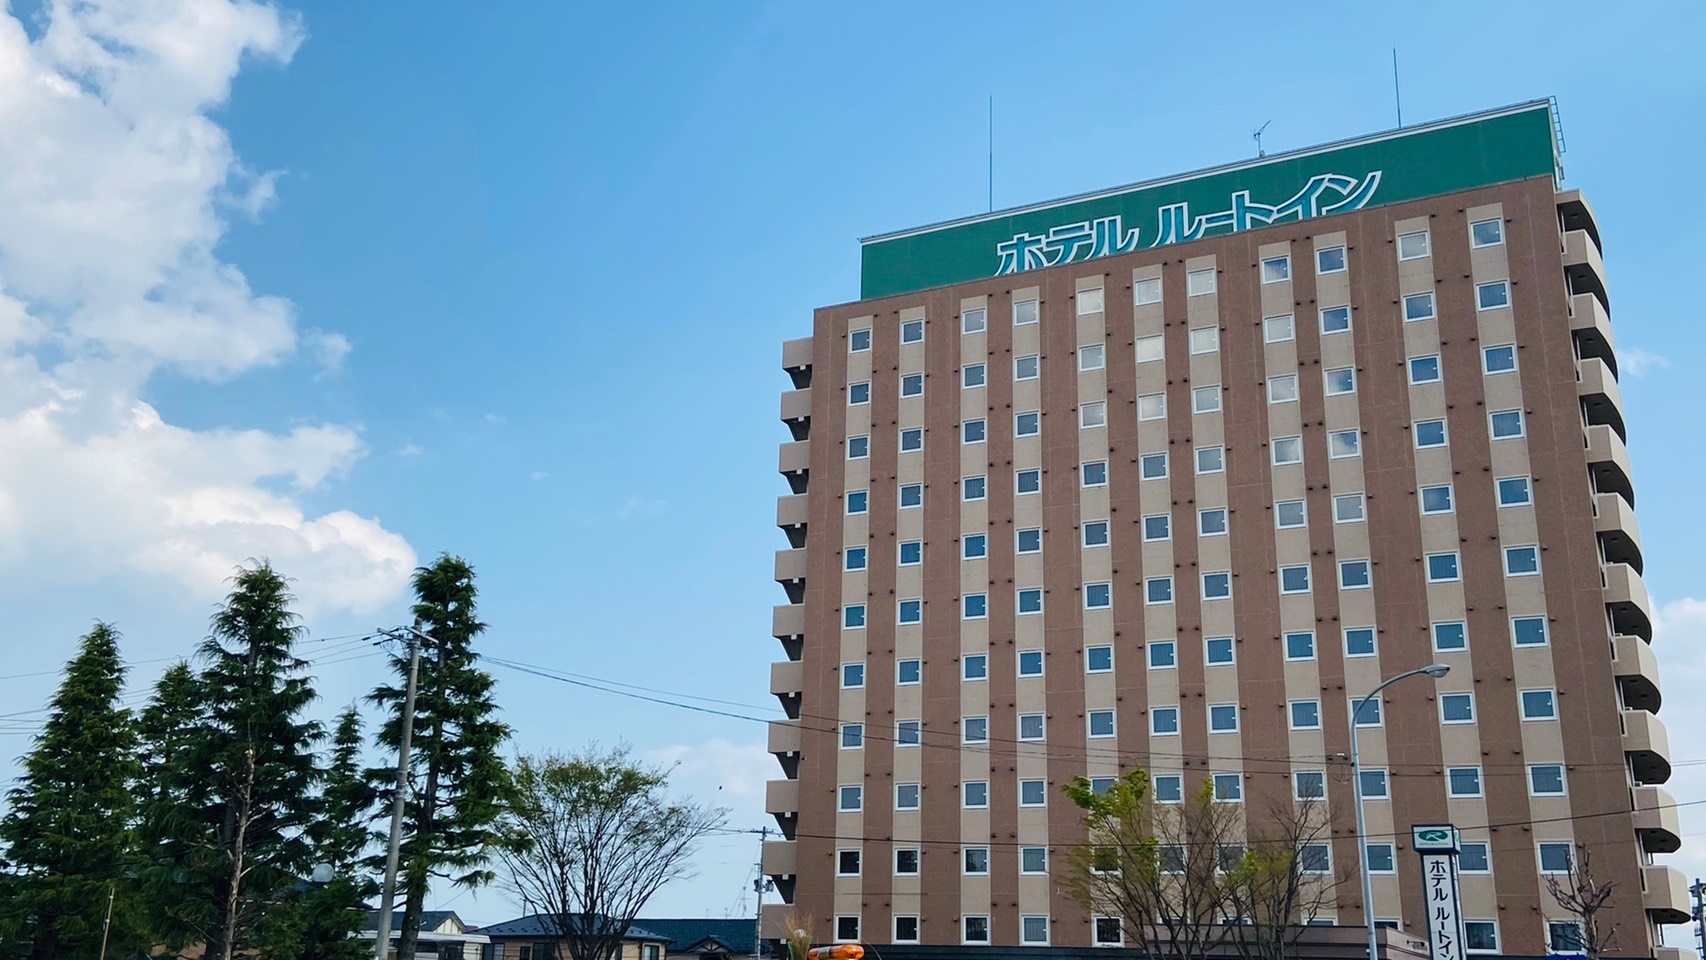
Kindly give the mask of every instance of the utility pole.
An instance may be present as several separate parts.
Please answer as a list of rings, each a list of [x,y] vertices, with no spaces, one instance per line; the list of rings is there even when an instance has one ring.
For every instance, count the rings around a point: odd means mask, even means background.
[[[754,884],[757,904],[755,910],[755,936],[753,957],[758,958],[763,956],[762,921],[762,910],[764,903],[764,895],[767,884],[767,879],[764,874],[762,860],[763,848],[768,836],[768,827],[764,826],[759,832],[761,838],[760,855],[757,865],[757,872]]]
[[[1693,899],[1693,919],[1695,920],[1696,934],[1702,949],[1706,949],[1706,881],[1697,878],[1689,888],[1689,892]]]
[[[109,900],[103,926],[103,935],[100,956],[100,960],[106,960],[107,948],[110,932],[111,920],[116,892],[116,885],[109,885]]]
[[[375,960],[388,960],[393,909],[400,855],[400,847],[411,753],[411,743],[420,655],[420,639],[427,636],[418,629],[418,626],[407,628],[410,662],[401,722],[397,772],[385,876],[376,928]]]

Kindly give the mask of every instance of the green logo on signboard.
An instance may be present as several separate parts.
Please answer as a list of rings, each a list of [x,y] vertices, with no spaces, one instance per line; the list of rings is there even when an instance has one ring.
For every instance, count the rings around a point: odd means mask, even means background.
[[[1431,829],[1433,830],[1421,830],[1416,832],[1415,837],[1416,841],[1427,843],[1445,843],[1450,841],[1451,835],[1448,830]]]

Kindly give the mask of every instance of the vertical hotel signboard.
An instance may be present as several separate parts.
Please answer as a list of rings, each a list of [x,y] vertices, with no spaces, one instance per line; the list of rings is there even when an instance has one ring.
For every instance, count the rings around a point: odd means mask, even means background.
[[[1459,886],[1458,862],[1460,835],[1455,825],[1415,825],[1412,829],[1412,845],[1420,857],[1427,918],[1428,940],[1432,960],[1465,960],[1465,934]]]

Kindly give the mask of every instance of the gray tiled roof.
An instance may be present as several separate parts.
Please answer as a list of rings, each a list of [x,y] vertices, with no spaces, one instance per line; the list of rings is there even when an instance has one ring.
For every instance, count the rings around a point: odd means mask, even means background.
[[[477,932],[494,937],[554,937],[560,935],[556,916],[544,914],[534,914],[478,928]],[[668,942],[671,938],[642,927],[638,923],[630,925],[625,940]],[[577,918],[571,917],[571,926],[578,926]]]
[[[754,951],[756,929],[754,919],[667,919],[641,918],[635,922],[669,938],[671,951],[684,951],[707,939],[719,941],[732,954],[751,955]]]

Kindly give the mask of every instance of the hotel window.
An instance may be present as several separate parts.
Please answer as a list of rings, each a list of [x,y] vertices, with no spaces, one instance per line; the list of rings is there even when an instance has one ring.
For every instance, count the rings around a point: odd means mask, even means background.
[[[1298,383],[1296,375],[1284,375],[1269,378],[1267,382],[1268,386],[1268,400],[1270,404],[1296,402],[1298,398]]]
[[[1542,646],[1548,644],[1548,629],[1545,617],[1518,617],[1512,619],[1512,632],[1514,646]]]
[[[990,942],[989,925],[989,918],[985,916],[964,916],[963,921],[963,933],[962,942],[966,944],[986,944]]]
[[[842,666],[842,688],[847,689],[863,688],[865,684],[865,665],[861,663],[849,663]]]
[[[1375,629],[1371,627],[1357,627],[1344,629],[1345,656],[1350,658],[1374,656],[1377,652],[1377,637]]]
[[[1160,277],[1135,280],[1133,284],[1134,304],[1139,306],[1150,304],[1160,303],[1162,298],[1162,282]]]
[[[1335,495],[1333,499],[1335,523],[1346,523],[1361,522],[1365,520],[1365,499],[1362,493]]]
[[[1015,494],[1020,495],[1026,495],[1039,493],[1041,484],[1041,469],[1025,469],[1017,472],[1015,482]]]
[[[1211,704],[1209,708],[1209,729],[1211,733],[1225,733],[1238,732],[1238,707],[1234,704]]]
[[[1221,411],[1221,389],[1218,384],[1193,388],[1193,412],[1197,414],[1207,414]]]
[[[1227,535],[1227,512],[1225,508],[1210,508],[1200,510],[1198,516],[1199,536],[1205,537]]]
[[[923,428],[909,428],[901,430],[900,437],[900,453],[922,451],[923,441]]]
[[[1475,719],[1474,712],[1473,695],[1468,693],[1446,693],[1439,696],[1441,724],[1460,724],[1473,723]]]
[[[1538,546],[1513,546],[1504,548],[1505,575],[1513,577],[1539,575]]]
[[[1509,306],[1510,301],[1508,281],[1500,281],[1477,285],[1476,289],[1477,299],[1478,310],[1489,310]]]
[[[1241,775],[1234,773],[1214,774],[1212,779],[1214,799],[1227,802],[1238,802],[1242,800],[1242,780]]]
[[[1079,409],[1080,415],[1080,428],[1085,429],[1099,428],[1106,425],[1106,404],[1103,400],[1082,404]]]
[[[1270,343],[1289,341],[1295,339],[1295,326],[1294,317],[1290,315],[1268,317],[1264,319],[1265,342]]]
[[[987,615],[987,594],[966,594],[963,599],[963,619],[985,619]]]
[[[1138,420],[1143,421],[1149,421],[1163,419],[1166,415],[1165,394],[1140,395],[1137,399]]]
[[[1321,729],[1319,702],[1315,700],[1305,700],[1289,702],[1290,728],[1294,730],[1310,730]]]
[[[920,507],[922,503],[922,484],[902,484],[899,489],[899,507],[903,509]]]
[[[1529,484],[1529,477],[1499,477],[1498,482],[1498,506],[1526,506],[1534,502],[1534,494],[1530,493]]]
[[[919,810],[921,797],[920,790],[920,785],[916,783],[896,783],[896,798],[895,805],[897,810]]]
[[[1040,432],[1040,411],[1027,411],[1015,414],[1014,429],[1015,437],[1026,437],[1037,436]]]
[[[1558,764],[1540,764],[1528,766],[1529,781],[1531,797],[1558,797],[1566,795],[1565,775],[1563,766]]]
[[[861,628],[865,626],[866,612],[865,606],[861,604],[850,604],[844,608],[844,627],[851,629]]]
[[[1460,566],[1458,553],[1454,551],[1427,555],[1426,560],[1427,581],[1431,583],[1452,582],[1460,580]]]
[[[1448,798],[1473,798],[1482,796],[1481,771],[1477,765],[1468,767],[1455,767],[1447,768]]]
[[[1157,336],[1138,338],[1135,342],[1136,363],[1158,362],[1164,360],[1164,342],[1162,337]]]
[[[1165,479],[1167,475],[1167,454],[1163,453],[1156,454],[1145,454],[1140,457],[1140,478],[1146,480]]]
[[[967,875],[988,875],[990,867],[989,849],[985,847],[968,847],[964,849],[963,864],[963,872]]]
[[[1177,803],[1182,802],[1182,777],[1175,775],[1159,775],[1152,778],[1156,802],[1167,803]]]
[[[848,390],[849,405],[863,405],[870,403],[870,383],[866,381],[850,383]]]
[[[962,721],[962,743],[967,744],[988,743],[988,718],[983,716],[976,717],[965,717]]]
[[[983,387],[986,382],[986,366],[981,363],[976,364],[967,364],[962,370],[962,387],[967,388],[974,388]]]
[[[1083,546],[1087,548],[1106,547],[1109,543],[1109,521],[1087,521],[1083,526]]]
[[[986,499],[987,493],[987,479],[982,475],[962,478],[962,499],[966,501],[981,501]]]
[[[1109,672],[1113,671],[1113,648],[1109,644],[1086,647],[1086,672],[1092,673]]]
[[[1174,641],[1153,641],[1147,644],[1148,664],[1151,669],[1170,669],[1177,666],[1176,653],[1176,645]]]
[[[861,872],[860,851],[856,850],[839,850],[837,854],[837,876],[859,876]]]
[[[1275,509],[1276,524],[1279,529],[1306,527],[1306,508],[1303,500],[1289,500],[1276,502]]]
[[[916,747],[921,745],[921,720],[902,720],[897,722],[897,727],[895,743],[896,747]]]
[[[1234,663],[1235,657],[1235,648],[1234,639],[1230,637],[1219,637],[1205,639],[1205,660],[1208,665],[1229,665]]]
[[[904,374],[901,379],[901,397],[906,398],[922,396],[924,391],[924,374]]]
[[[1111,586],[1107,583],[1093,583],[1085,585],[1085,605],[1087,609],[1107,609],[1111,607]]]
[[[847,547],[844,552],[844,569],[849,572],[860,571],[867,569],[867,547]]]
[[[1018,677],[1031,677],[1042,676],[1044,672],[1044,655],[1042,650],[1025,650],[1019,652],[1017,657]]]
[[[1518,410],[1492,412],[1489,416],[1492,439],[1521,438],[1524,434],[1522,411]]]
[[[1047,847],[1020,847],[1020,865],[1022,874],[1047,874],[1048,868]]]
[[[1093,710],[1088,712],[1088,737],[1093,738],[1106,738],[1115,736],[1115,725],[1114,710]]]
[[[1549,689],[1520,691],[1519,698],[1522,721],[1551,721],[1557,719],[1554,691]]]
[[[1470,224],[1472,247],[1482,247],[1503,244],[1502,219],[1489,219],[1489,220],[1477,221]]]
[[[1190,271],[1187,275],[1188,296],[1198,296],[1214,293],[1216,288],[1216,272],[1213,268],[1204,270]]]
[[[1143,539],[1147,542],[1164,541],[1170,539],[1170,514],[1157,514],[1148,516],[1142,517]]]
[[[1351,702],[1351,712],[1355,719],[1356,725],[1360,727],[1382,727],[1382,702],[1379,698],[1364,700],[1353,698]]]
[[[902,599],[897,603],[898,613],[898,623],[904,625],[921,623],[922,617],[922,601],[918,599]]]
[[[1466,625],[1462,622],[1453,621],[1436,623],[1432,625],[1434,649],[1440,652],[1455,652],[1465,650],[1467,646]]]
[[[1573,855],[1570,842],[1539,842],[1538,848],[1541,873],[1565,873],[1569,871]]]
[[[862,797],[863,789],[861,785],[841,785],[838,789],[838,808],[840,812],[858,812],[862,810]]]
[[[1277,437],[1271,441],[1272,461],[1274,465],[1298,464],[1302,462],[1302,456],[1301,437]]]
[[[1417,357],[1409,359],[1409,380],[1412,385],[1441,382],[1441,377],[1440,359],[1437,354],[1427,356]]]
[[[1371,843],[1366,845],[1365,849],[1368,860],[1368,868],[1371,873],[1382,874],[1391,874],[1396,872],[1394,849],[1393,845],[1389,843]]]
[[[1442,447],[1447,445],[1446,423],[1443,419],[1416,421],[1414,428],[1414,440],[1416,448],[1423,448]]]
[[[849,352],[865,352],[871,350],[872,340],[872,331],[868,329],[850,331],[849,338]]]
[[[1311,632],[1294,632],[1285,634],[1284,638],[1285,654],[1285,659],[1291,661],[1303,661],[1315,659],[1315,635]]]
[[[967,444],[983,443],[986,438],[986,423],[983,419],[966,420],[962,425],[962,443]]]
[[[1371,586],[1371,565],[1368,559],[1355,559],[1338,561],[1339,581],[1340,590],[1365,589]]]
[[[1320,315],[1321,331],[1323,335],[1349,331],[1351,327],[1351,314],[1349,306],[1337,306],[1320,309]]]
[[[1041,588],[1024,588],[1017,591],[1017,613],[1021,615],[1038,614],[1042,613],[1043,595]]]
[[[849,460],[867,459],[869,455],[869,437],[861,435],[848,438],[847,448]]]
[[[922,342],[924,338],[924,320],[912,320],[903,322],[901,326],[901,343],[910,344]]]
[[[903,566],[920,565],[922,557],[922,542],[917,540],[901,541],[898,545],[898,565]]]
[[[962,317],[962,334],[968,334],[984,333],[986,327],[986,310],[982,308],[964,310]]]
[[[1081,470],[1081,482],[1084,487],[1098,487],[1107,485],[1107,461],[1090,461],[1083,464]]]
[[[860,938],[860,919],[857,915],[849,916],[844,915],[836,917],[836,937],[839,942],[857,942]]]
[[[1224,473],[1224,448],[1220,446],[1210,446],[1196,448],[1196,471],[1199,475]]]
[[[1288,594],[1306,593],[1310,591],[1309,569],[1307,565],[1282,566],[1279,571],[1281,593]]]
[[[1039,357],[1035,355],[1027,355],[1014,358],[1014,381],[1024,381],[1038,379],[1040,375],[1039,364]]]
[[[1359,785],[1364,799],[1387,799],[1389,795],[1388,775],[1386,769],[1370,769],[1365,767],[1359,771]]]
[[[979,654],[965,656],[962,661],[963,665],[962,677],[965,681],[978,681],[987,679],[987,655]]]
[[[1027,528],[1016,531],[1016,553],[1021,555],[1041,553],[1041,530],[1037,528]]]
[[[1427,231],[1399,235],[1397,239],[1398,243],[1399,260],[1408,260],[1417,259],[1429,256],[1430,251],[1429,236]]]
[[[1021,714],[1018,719],[1018,739],[1026,741],[1040,741],[1045,739],[1045,719],[1043,714]]]
[[[1206,601],[1230,599],[1232,595],[1229,571],[1203,573],[1202,578],[1202,597]]]
[[[1430,292],[1403,296],[1403,313],[1405,322],[1411,322],[1435,319],[1434,295],[1431,291]]]
[[[1123,946],[1123,929],[1122,922],[1119,917],[1095,916],[1093,920],[1094,945],[1099,946]]]
[[[1290,265],[1288,256],[1261,260],[1261,282],[1265,284],[1284,282],[1290,280]]]
[[[1036,299],[1016,301],[1012,304],[1014,326],[1038,323],[1039,314],[1039,304]]]
[[[1317,257],[1317,274],[1328,274],[1346,271],[1346,252],[1344,247],[1338,246],[1318,249],[1316,253]]]
[[[1464,920],[1464,945],[1467,953],[1498,953],[1498,943],[1496,921],[1488,920]],[[1460,865],[1462,859],[1460,854]]]
[[[1330,432],[1328,436],[1329,458],[1334,459],[1354,458],[1360,455],[1360,434],[1355,430]]]
[[[895,858],[894,874],[899,875],[918,875],[920,871],[920,851],[915,848],[903,848],[894,850]]]
[[[1190,352],[1194,355],[1213,353],[1218,351],[1218,327],[1198,327],[1190,330],[1189,336]]]
[[[1079,290],[1076,296],[1076,314],[1080,317],[1103,312],[1104,304],[1104,292],[1102,287]]]
[[[1046,784],[1044,780],[1038,779],[1026,779],[1019,782],[1020,792],[1019,803],[1020,807],[1041,807],[1046,805]]]
[[[915,659],[904,659],[897,662],[896,679],[897,685],[915,685],[921,683],[921,660]]]
[[[1153,707],[1151,711],[1151,734],[1159,736],[1177,735],[1179,731],[1178,707]]]
[[[1421,513],[1425,515],[1452,513],[1453,507],[1452,486],[1446,485],[1421,487],[1419,497]]]
[[[1486,842],[1462,841],[1459,859],[1459,868],[1461,873],[1480,874],[1486,874],[1491,873],[1489,846]]]
[[[1144,580],[1145,586],[1146,603],[1150,605],[1167,604],[1173,602],[1173,583],[1171,577],[1161,577]]]
[[[1100,344],[1081,346],[1078,351],[1079,365],[1079,371],[1086,372],[1103,369],[1105,365],[1105,346]]]
[[[1513,372],[1517,369],[1516,349],[1514,344],[1503,344],[1483,348],[1483,366],[1485,374],[1490,375]]]
[[[1354,368],[1349,367],[1327,369],[1325,373],[1325,393],[1329,396],[1334,396],[1354,394],[1356,389]]]

